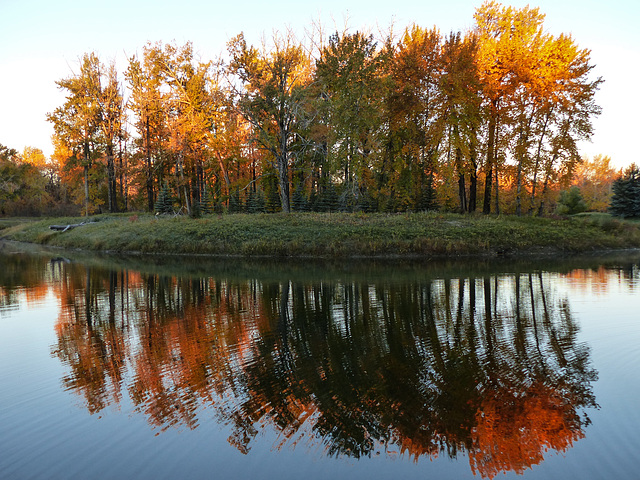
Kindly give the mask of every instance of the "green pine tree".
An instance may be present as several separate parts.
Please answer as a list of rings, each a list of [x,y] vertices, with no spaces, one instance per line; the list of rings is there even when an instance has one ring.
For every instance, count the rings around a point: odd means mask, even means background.
[[[640,169],[635,164],[631,164],[625,171],[622,176],[613,182],[612,189],[613,193],[609,210],[612,215],[624,217],[640,217]]]
[[[301,182],[297,182],[294,188],[292,199],[292,208],[294,211],[303,212],[309,210],[309,203],[305,195],[304,190],[304,184]]]
[[[239,187],[236,187],[236,190],[230,195],[229,200],[228,213],[238,213],[242,212],[243,208],[242,201],[240,194]]]
[[[208,190],[205,185],[199,204],[201,214],[206,215],[212,213],[213,209],[213,202]]]
[[[158,195],[157,199],[155,203],[155,209],[156,213],[163,214],[168,214],[173,213],[173,200],[167,183],[165,182],[162,187]]]
[[[265,210],[265,200],[263,192],[260,189],[255,191],[250,191],[247,200],[246,204],[246,208],[247,212],[252,214],[259,213],[263,213]]]

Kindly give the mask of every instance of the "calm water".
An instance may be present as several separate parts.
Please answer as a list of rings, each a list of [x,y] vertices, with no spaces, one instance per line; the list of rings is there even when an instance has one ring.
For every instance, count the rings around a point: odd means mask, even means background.
[[[636,254],[558,262],[413,264],[391,263],[325,264],[190,260],[115,259],[42,252],[26,252],[8,244],[0,245],[0,479],[238,478],[295,479],[452,478],[600,478],[637,479],[640,423],[640,257]]]

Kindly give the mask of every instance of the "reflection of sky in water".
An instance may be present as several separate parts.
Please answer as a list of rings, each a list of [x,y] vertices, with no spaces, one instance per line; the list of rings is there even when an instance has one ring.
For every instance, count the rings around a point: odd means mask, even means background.
[[[198,409],[199,427],[193,430],[178,426],[160,433],[148,427],[144,415],[134,414],[134,407],[125,388],[120,402],[89,416],[81,398],[60,389],[60,379],[70,374],[65,365],[50,354],[58,341],[53,325],[58,317],[59,300],[50,292],[33,298],[25,292],[16,296],[20,304],[19,310],[5,310],[0,319],[0,430],[0,451],[7,452],[6,459],[25,458],[26,453],[39,456],[42,466],[29,466],[36,477],[77,477],[107,473],[109,477],[130,475],[132,467],[148,478],[168,478],[211,475],[211,470],[224,477],[297,478],[351,477],[356,478],[424,477],[439,478],[470,478],[469,463],[461,454],[456,462],[443,455],[434,463],[423,457],[417,465],[402,457],[393,445],[385,455],[359,461],[348,458],[327,458],[320,442],[302,439],[295,447],[273,448],[283,441],[282,434],[273,428],[262,429],[254,441],[249,455],[245,456],[229,446],[230,427],[218,419],[214,406]],[[589,409],[593,424],[585,429],[586,436],[561,455],[547,454],[544,462],[525,473],[525,478],[593,478],[597,477],[634,478],[635,466],[631,465],[638,447],[635,433],[640,425],[635,406],[640,393],[638,379],[640,333],[637,318],[637,293],[608,275],[578,280],[557,274],[544,274],[545,280],[553,280],[555,297],[568,297],[572,315],[579,325],[578,341],[590,345],[592,366],[599,372],[599,380],[593,384],[600,410]],[[513,291],[515,284],[513,277],[498,277],[498,291]],[[344,310],[334,305],[338,330],[345,333]],[[477,316],[484,309],[479,278],[476,284]],[[446,290],[443,280],[432,282],[434,294],[441,294]],[[141,332],[131,331],[128,342],[139,344]],[[513,303],[513,296],[500,297],[499,305],[507,307]],[[255,325],[248,329],[253,342],[257,335]],[[450,285],[453,294],[459,286],[456,279]],[[468,297],[470,282],[465,280],[463,287]],[[521,287],[526,291],[525,277],[521,277]],[[12,406],[11,415],[1,407]],[[126,384],[132,377],[132,372],[127,372]],[[0,458],[0,470],[6,466]]]
[[[589,415],[593,424],[588,428],[586,438],[576,445],[575,450],[567,455],[579,455],[587,478],[636,478],[637,470],[629,464],[629,458],[637,458],[638,447],[637,432],[640,427],[640,415],[637,406],[640,395],[640,304],[640,278],[636,267],[633,279],[626,278],[617,271],[579,271],[560,279],[558,286],[569,294],[573,311],[581,324],[580,338],[590,345],[592,362],[599,375],[598,381],[594,383],[594,393],[601,408]],[[592,449],[598,451],[597,455],[587,453]]]

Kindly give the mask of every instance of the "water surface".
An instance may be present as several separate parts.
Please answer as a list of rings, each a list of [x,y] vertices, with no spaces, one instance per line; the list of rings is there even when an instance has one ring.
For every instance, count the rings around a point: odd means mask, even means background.
[[[5,478],[288,478],[492,478],[496,476],[535,478],[637,478],[639,370],[640,364],[640,263],[637,254],[560,261],[412,263],[393,262],[330,264],[135,258],[129,259],[26,251],[7,243],[0,248],[0,477]]]

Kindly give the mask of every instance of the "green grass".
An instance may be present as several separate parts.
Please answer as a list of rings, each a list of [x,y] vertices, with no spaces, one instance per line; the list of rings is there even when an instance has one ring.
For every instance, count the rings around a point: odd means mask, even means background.
[[[64,232],[51,231],[48,225],[79,223],[83,218],[59,218],[17,223],[0,230],[0,238],[84,250],[121,252],[292,257],[438,257],[468,255],[539,254],[570,252],[574,253],[607,249],[640,248],[640,224],[617,220],[607,216],[578,216],[566,219],[424,213],[400,214],[335,214],[297,213],[293,214],[247,215],[213,215],[200,219],[160,217],[149,215],[103,215],[90,218],[95,222]]]

